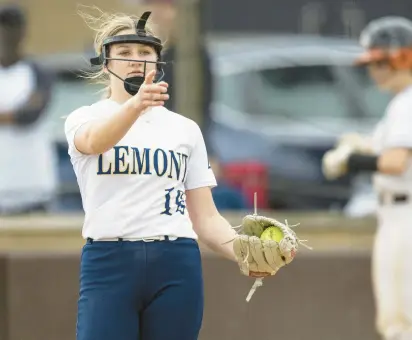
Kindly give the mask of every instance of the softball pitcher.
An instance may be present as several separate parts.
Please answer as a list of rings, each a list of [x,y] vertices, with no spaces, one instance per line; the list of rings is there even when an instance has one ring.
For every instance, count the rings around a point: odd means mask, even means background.
[[[203,312],[203,281],[198,239],[218,253],[237,263],[243,275],[260,278],[274,274],[283,266],[293,260],[297,247],[295,234],[286,226],[275,220],[255,215],[245,216],[238,234],[216,210],[210,189],[217,185],[208,161],[207,152],[201,131],[194,121],[166,109],[163,105],[168,98],[168,84],[161,81],[163,71],[161,57],[162,44],[146,24],[151,12],[145,12],[141,18],[120,14],[99,13],[98,17],[82,14],[88,25],[96,30],[95,47],[97,56],[91,60],[97,71],[91,78],[107,83],[107,96],[94,104],[78,108],[66,118],[65,127],[68,149],[81,193],[85,217],[82,234],[87,241],[82,251],[80,274],[80,294],[78,303],[77,340],[194,340],[198,338]],[[281,243],[270,240],[264,241],[258,237],[264,228],[274,225],[282,227],[286,241]]]
[[[331,180],[348,172],[369,171],[374,173],[374,187],[379,198],[378,217],[378,227],[373,250],[373,285],[377,311],[376,318],[377,329],[384,340],[412,340],[412,159],[411,155],[412,143],[412,22],[404,18],[396,17],[384,17],[370,23],[361,34],[360,43],[367,51],[359,58],[358,63],[367,65],[371,77],[382,90],[393,92],[394,96],[389,104],[383,117],[369,138],[353,134],[343,136],[335,149],[326,153],[323,159],[323,168],[325,176]]]

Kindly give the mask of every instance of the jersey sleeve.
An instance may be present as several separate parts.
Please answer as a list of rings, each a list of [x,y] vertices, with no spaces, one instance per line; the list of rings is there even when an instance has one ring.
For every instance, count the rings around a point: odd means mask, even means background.
[[[187,175],[185,181],[185,188],[188,190],[194,189],[202,187],[213,187],[217,185],[216,179],[213,172],[208,159],[208,155],[204,139],[201,131],[198,125],[195,123],[194,136],[194,145],[190,155],[188,161]]]
[[[75,146],[74,139],[76,134],[80,127],[89,122],[97,118],[93,116],[90,107],[81,107],[70,114],[66,119],[64,129],[65,127],[65,134],[68,145],[68,152],[71,157],[75,157],[83,155]]]
[[[387,122],[388,126],[388,130],[386,132],[386,137],[384,134],[385,144],[385,148],[412,148],[412,103],[410,100],[408,103],[404,102],[398,104],[411,104],[411,105],[398,105],[392,113]]]
[[[35,123],[41,116],[45,114],[47,108],[51,100],[53,83],[54,79],[51,73],[50,73],[35,63],[29,62],[29,66],[34,74],[35,82],[35,86],[34,90],[29,99],[24,105],[16,110],[15,115],[15,120],[16,124],[21,125],[29,125]]]

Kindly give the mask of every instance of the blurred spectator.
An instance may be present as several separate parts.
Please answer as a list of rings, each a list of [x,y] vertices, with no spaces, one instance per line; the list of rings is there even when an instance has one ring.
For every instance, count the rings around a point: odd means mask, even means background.
[[[217,157],[211,155],[209,158],[211,166],[216,178],[218,185],[217,187],[213,188],[212,193],[215,203],[216,207],[221,211],[226,210],[244,210],[249,209],[245,195],[238,189],[228,184],[225,180],[222,167]]]
[[[176,60],[176,43],[179,38],[177,35],[178,14],[177,9],[177,0],[143,0],[144,3],[148,5],[148,9],[152,11],[152,18],[158,33],[165,42],[165,48],[162,57],[168,64],[164,66],[165,76],[163,80],[169,84],[168,92],[171,98],[164,104],[168,109],[177,113],[176,102],[176,89],[174,83],[175,72],[174,63]],[[213,80],[211,68],[211,61],[204,41],[202,39],[199,43],[203,76],[203,101],[202,106],[203,120],[202,129],[207,147],[210,151],[211,146],[208,142],[208,136],[207,132],[210,122],[210,105],[212,101],[212,94]],[[158,31],[161,27],[162,31]]]
[[[51,80],[49,75],[37,65],[26,59],[23,55],[23,43],[26,31],[26,18],[22,10],[14,5],[2,5],[0,9],[0,156],[0,214],[10,214],[25,213],[33,211],[46,211],[55,194],[56,180],[55,174],[56,168],[54,151],[47,132],[43,113],[50,99],[51,85]]]

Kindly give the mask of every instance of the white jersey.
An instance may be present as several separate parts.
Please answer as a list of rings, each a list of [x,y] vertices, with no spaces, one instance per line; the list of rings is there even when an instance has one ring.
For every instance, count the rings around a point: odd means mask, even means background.
[[[57,184],[57,158],[48,131],[45,117],[41,117],[36,123],[25,126],[7,125],[0,126],[0,208],[11,209],[24,207],[35,203],[48,201],[53,197]],[[34,71],[28,63],[21,61],[7,68],[0,67],[0,115],[15,111],[24,105],[29,99],[35,89],[36,84]]]
[[[68,149],[80,189],[85,217],[82,234],[84,238],[102,239],[119,237],[128,238],[140,238],[166,235],[180,237],[197,238],[188,215],[185,202],[185,190],[216,185],[215,177],[209,164],[206,148],[200,128],[194,121],[161,107],[152,108],[139,118],[124,137],[115,147],[101,155],[85,155],[76,150],[74,143],[74,136],[79,127],[88,121],[103,119],[113,114],[120,108],[119,104],[107,98],[90,106],[82,107],[71,113],[66,120],[65,131],[69,147]]]
[[[412,148],[412,87],[409,87],[394,97],[388,106],[385,115],[378,124],[375,130],[373,137],[374,147],[377,154],[381,154],[385,150],[391,148]],[[375,186],[378,191],[389,191],[395,193],[412,193],[412,159],[410,159],[407,169],[402,175],[392,175],[377,173],[374,176],[374,180]]]

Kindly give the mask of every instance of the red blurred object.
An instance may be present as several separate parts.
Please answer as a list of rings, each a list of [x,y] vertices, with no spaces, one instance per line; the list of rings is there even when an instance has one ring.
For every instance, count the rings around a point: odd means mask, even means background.
[[[262,163],[248,161],[250,162],[231,162],[222,165],[223,175],[227,183],[241,190],[245,195],[251,207],[253,207],[254,201],[254,193],[257,193],[257,209],[268,209],[268,188],[269,186],[268,169],[266,165]]]

